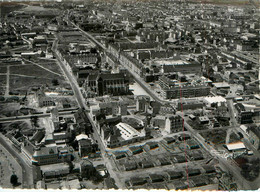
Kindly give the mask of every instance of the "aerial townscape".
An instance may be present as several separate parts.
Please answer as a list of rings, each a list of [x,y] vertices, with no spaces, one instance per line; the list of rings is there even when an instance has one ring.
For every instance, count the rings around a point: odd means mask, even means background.
[[[69,0],[47,1],[2,1],[0,3],[0,188],[25,189],[155,189],[176,190],[220,190],[225,191],[248,190],[257,190],[260,186],[260,92],[259,77],[260,3],[254,0],[186,0],[87,0],[75,1]]]

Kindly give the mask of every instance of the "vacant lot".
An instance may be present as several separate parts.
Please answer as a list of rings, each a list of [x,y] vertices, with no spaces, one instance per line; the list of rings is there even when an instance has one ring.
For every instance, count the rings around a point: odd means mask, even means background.
[[[202,137],[204,137],[207,141],[211,141],[214,145],[220,145],[225,144],[226,135],[226,133],[227,135],[226,130],[210,130],[212,131],[201,133],[200,133]]]
[[[31,87],[35,87],[35,86],[39,87],[42,85],[48,85],[46,86],[51,87],[53,86],[52,81],[54,79],[58,80],[59,85],[54,87],[67,87],[70,85],[69,84],[65,79],[62,74],[58,65],[54,62],[49,62],[51,63],[42,64],[41,67],[33,64],[29,65],[14,66],[10,66],[10,92],[19,91],[23,91],[27,90]]]
[[[48,71],[36,65],[35,65],[31,64],[33,65],[28,65],[14,66],[10,66],[10,73],[11,75],[16,74],[32,77],[45,78],[47,79],[60,78],[60,76],[54,73]]]

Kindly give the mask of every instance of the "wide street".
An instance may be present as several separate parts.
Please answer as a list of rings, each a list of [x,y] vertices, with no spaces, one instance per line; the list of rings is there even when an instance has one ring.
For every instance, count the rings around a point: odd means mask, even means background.
[[[66,65],[62,60],[57,52],[57,49],[58,43],[56,39],[53,46],[53,49],[54,53],[63,72],[69,81],[73,90],[74,94],[79,105],[79,106],[85,110],[89,109],[88,108],[86,105],[85,100],[82,95],[79,87],[73,75],[68,69],[65,65]],[[86,113],[88,118],[90,121],[93,128],[93,135],[94,139],[98,141],[98,144],[103,158],[106,163],[106,166],[109,172],[111,177],[115,179],[116,184],[119,188],[123,188],[122,183],[118,178],[118,177],[114,171],[114,169],[105,150],[105,147],[99,135],[98,135],[96,126],[92,119],[90,117],[88,113]]]
[[[21,166],[23,171],[22,176],[23,178],[22,183],[22,187],[25,188],[33,188],[33,166],[29,165],[23,157],[24,156],[13,148],[11,142],[7,141],[7,138],[0,134],[0,144],[13,156],[20,165]]]

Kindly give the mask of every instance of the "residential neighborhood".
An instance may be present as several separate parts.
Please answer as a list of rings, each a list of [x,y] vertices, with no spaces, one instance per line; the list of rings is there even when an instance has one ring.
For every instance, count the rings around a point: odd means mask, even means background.
[[[0,8],[0,188],[25,189],[118,189],[211,190],[231,191],[244,190],[256,190],[260,188],[260,47],[259,2],[239,0],[223,1],[171,0],[153,1],[113,0],[103,1],[99,0],[15,1],[8,1],[1,0]]]

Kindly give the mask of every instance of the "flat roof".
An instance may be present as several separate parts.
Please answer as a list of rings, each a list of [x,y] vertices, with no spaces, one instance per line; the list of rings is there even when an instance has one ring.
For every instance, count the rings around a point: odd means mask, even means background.
[[[115,126],[120,130],[121,134],[121,137],[125,140],[132,139],[130,138],[136,137],[141,135],[142,134],[131,126],[125,123],[121,123],[123,122],[119,123]]]
[[[220,82],[216,83],[213,83],[214,86],[218,88],[230,88],[230,85],[228,83],[224,82]]]
[[[231,150],[245,149],[246,149],[246,148],[243,142],[236,142],[238,143],[234,143],[226,144],[226,145],[228,149],[228,150],[233,151]]]
[[[81,135],[77,135],[76,138],[77,141],[84,139],[89,139],[89,137],[88,136],[84,134],[79,134]]]
[[[209,103],[212,104],[213,103],[226,102],[226,99],[224,97],[220,96],[216,96],[212,97],[204,97],[204,100]]]
[[[180,60],[168,59],[161,59],[159,60],[160,59],[154,61],[155,64],[166,65],[183,65],[190,64],[189,62],[182,60],[178,59]]]
[[[59,164],[54,164],[44,165],[40,166],[41,171],[43,172],[56,171],[67,170],[69,169],[69,165],[65,163],[57,163]]]

